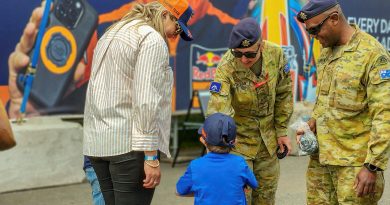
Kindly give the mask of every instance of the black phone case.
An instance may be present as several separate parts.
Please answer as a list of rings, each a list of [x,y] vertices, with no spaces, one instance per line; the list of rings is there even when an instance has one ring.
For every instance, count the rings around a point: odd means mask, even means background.
[[[72,82],[75,70],[78,64],[83,56],[91,38],[97,26],[98,20],[98,15],[94,8],[90,6],[86,0],[55,0],[53,8],[49,16],[48,24],[46,27],[40,50],[39,59],[36,68],[36,72],[29,98],[34,103],[43,108],[49,108],[53,107],[59,103]],[[22,92],[24,89],[23,77],[25,69],[19,75],[17,85]]]

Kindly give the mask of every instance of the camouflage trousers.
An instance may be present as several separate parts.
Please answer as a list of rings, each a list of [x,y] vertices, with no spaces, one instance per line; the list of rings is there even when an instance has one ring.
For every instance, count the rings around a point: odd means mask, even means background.
[[[260,149],[255,158],[250,158],[246,156],[236,152],[231,153],[242,156],[245,158],[248,165],[253,171],[259,186],[256,190],[251,190],[249,187],[249,191],[246,192],[247,204],[250,205],[275,205],[275,196],[278,184],[280,174],[280,170],[279,161],[275,154],[271,157],[263,141],[261,141]]]
[[[375,188],[376,192],[374,195],[370,195],[363,197],[357,197],[357,196],[353,187],[354,186],[355,178],[361,169],[362,167],[341,166],[321,165],[317,157],[311,157],[306,175],[307,181],[307,204],[310,205],[376,205],[383,193],[384,187],[384,179],[383,172],[378,172],[377,175],[376,187]]]

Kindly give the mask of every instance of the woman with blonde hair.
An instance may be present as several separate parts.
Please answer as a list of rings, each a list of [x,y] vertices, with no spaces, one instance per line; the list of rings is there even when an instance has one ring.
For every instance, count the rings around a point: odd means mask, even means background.
[[[169,55],[167,43],[167,38],[175,38],[179,35],[186,41],[192,40],[192,36],[187,27],[187,23],[192,15],[192,10],[186,0],[160,0],[143,5],[141,4],[135,6],[131,11],[118,22],[111,26],[105,34],[99,40],[94,53],[91,75],[88,87],[84,115],[84,153],[91,161],[98,178],[106,205],[139,204],[150,204],[152,199],[155,187],[159,185],[161,174],[157,154],[159,150],[169,156],[169,145],[171,110],[171,99],[173,80],[172,70],[169,66]]]

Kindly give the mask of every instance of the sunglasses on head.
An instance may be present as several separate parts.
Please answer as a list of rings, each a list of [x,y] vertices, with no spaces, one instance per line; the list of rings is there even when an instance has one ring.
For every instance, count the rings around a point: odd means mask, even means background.
[[[260,46],[259,44],[257,51],[255,52],[243,52],[237,51],[233,49],[231,49],[231,53],[232,53],[234,57],[238,58],[242,58],[242,56],[245,56],[247,58],[255,58],[257,56],[259,48],[260,48]]]
[[[183,31],[179,23],[177,22],[179,21],[174,22],[176,23],[176,28],[175,35],[178,35],[182,33]]]
[[[306,28],[306,31],[311,35],[316,35],[320,32],[323,25],[333,14],[337,14],[339,12],[334,12],[330,14],[322,21],[322,22],[317,25],[310,28]]]

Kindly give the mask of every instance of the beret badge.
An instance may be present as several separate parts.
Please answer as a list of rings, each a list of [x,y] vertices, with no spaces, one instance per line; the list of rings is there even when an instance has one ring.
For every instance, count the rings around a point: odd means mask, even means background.
[[[248,47],[250,45],[250,41],[246,39],[242,41],[241,45],[244,47]]]
[[[302,20],[307,20],[307,16],[304,12],[300,12],[299,15]]]

